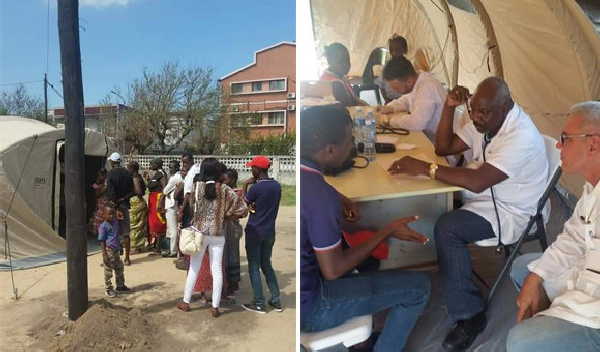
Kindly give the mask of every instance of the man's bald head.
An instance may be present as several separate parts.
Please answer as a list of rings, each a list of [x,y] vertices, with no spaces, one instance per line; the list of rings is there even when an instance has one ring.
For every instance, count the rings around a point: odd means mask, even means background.
[[[505,104],[508,102],[512,103],[512,99],[510,93],[507,83],[501,78],[492,76],[487,78],[480,83],[477,88],[475,95],[479,92],[488,96],[492,100],[494,104],[501,105]]]
[[[477,130],[481,133],[495,135],[502,125],[507,115],[514,105],[508,86],[503,79],[496,77],[489,77],[482,81],[478,86],[470,102],[471,110],[471,118]]]

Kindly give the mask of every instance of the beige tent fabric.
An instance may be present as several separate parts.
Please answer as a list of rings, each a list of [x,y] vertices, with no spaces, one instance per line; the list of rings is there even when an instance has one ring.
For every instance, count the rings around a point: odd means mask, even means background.
[[[7,219],[9,240],[13,259],[51,254],[66,250],[64,241],[52,228],[52,201],[56,170],[60,167],[57,158],[57,143],[65,139],[64,129],[57,129],[39,121],[13,116],[0,116],[0,218],[6,216],[11,198],[21,178],[18,191]],[[86,129],[85,144],[85,155],[106,156],[113,143],[101,133]],[[3,223],[0,238],[0,256],[5,256],[5,237]]]
[[[395,33],[404,36],[409,44],[408,58],[413,60],[415,53],[419,49],[427,53],[432,73],[447,86],[451,86],[452,68],[447,66],[454,61],[451,37],[447,28],[446,15],[432,11],[430,15],[424,9],[434,5],[424,2],[412,1],[379,0],[349,1],[311,0],[317,57],[321,58],[320,63],[321,72],[326,68],[327,64],[323,56],[323,48],[327,45],[337,41],[343,44],[349,49],[351,60],[351,70],[349,75],[361,76],[371,51],[377,47],[387,47],[387,40]],[[442,55],[442,49],[446,55]]]
[[[316,49],[320,51],[324,44],[338,41],[349,47],[353,67],[351,73],[359,75],[372,48],[386,45],[386,39],[395,32],[407,37],[410,50],[408,55],[411,60],[417,47],[426,47],[434,55],[433,74],[450,87],[452,82],[454,61],[458,61],[458,83],[473,90],[480,81],[491,75],[503,76],[508,83],[514,98],[532,117],[541,132],[557,138],[562,129],[569,107],[577,102],[600,99],[600,37],[577,3],[572,0],[539,0],[469,1],[477,13],[471,13],[456,7],[446,0],[349,0],[345,1],[311,0]],[[579,195],[583,179],[564,174],[560,182],[571,193]],[[457,41],[453,44],[451,36],[446,40],[448,20],[446,8],[450,8],[450,15],[456,25]],[[456,43],[459,54],[457,59],[452,48]]]

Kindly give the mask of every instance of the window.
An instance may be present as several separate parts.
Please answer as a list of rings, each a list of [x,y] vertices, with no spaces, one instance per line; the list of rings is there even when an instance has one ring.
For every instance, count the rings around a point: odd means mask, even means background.
[[[282,80],[275,80],[269,81],[269,90],[272,91],[278,91],[285,90],[285,80],[281,79]]]
[[[243,92],[243,84],[241,83],[232,83],[231,86],[231,94],[238,94]]]
[[[271,125],[283,125],[285,116],[283,111],[278,111],[274,112],[269,112],[268,115],[268,124]]]
[[[252,91],[254,92],[263,90],[262,89],[262,82],[253,82],[252,85]]]
[[[252,113],[254,114],[249,114],[248,120],[247,120],[249,125],[262,125],[262,114],[258,113]]]

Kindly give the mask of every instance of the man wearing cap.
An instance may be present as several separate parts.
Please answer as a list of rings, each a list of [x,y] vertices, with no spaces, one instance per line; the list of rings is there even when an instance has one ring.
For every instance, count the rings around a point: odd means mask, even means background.
[[[246,235],[245,243],[251,284],[254,296],[254,301],[247,304],[241,304],[244,309],[260,313],[266,313],[266,307],[262,289],[260,270],[262,270],[272,297],[267,303],[278,312],[283,311],[277,279],[271,261],[272,251],[275,241],[275,223],[278,212],[281,195],[281,186],[276,180],[269,178],[268,173],[270,162],[266,156],[255,156],[246,166],[251,168],[253,177],[243,182],[243,191],[250,210],[250,215],[245,229]],[[253,186],[248,190],[249,185]]]
[[[121,155],[115,151],[109,158],[109,163],[112,169],[108,172],[107,179],[107,199],[115,204],[117,211],[117,218],[119,221],[119,231],[122,236],[122,240],[124,244],[125,252],[124,265],[131,265],[130,256],[130,219],[129,212],[130,204],[129,200],[134,194],[133,178],[126,168],[120,166],[121,160]]]

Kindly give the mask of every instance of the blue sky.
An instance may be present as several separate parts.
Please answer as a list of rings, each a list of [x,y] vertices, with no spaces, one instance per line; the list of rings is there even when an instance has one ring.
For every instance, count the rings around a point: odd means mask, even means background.
[[[215,79],[252,62],[255,51],[279,42],[295,40],[295,0],[227,0],[80,0],[80,35],[85,105],[97,104],[114,86],[126,93],[128,83],[141,76],[143,69],[156,70],[166,61],[176,61],[183,66],[195,65],[214,68]],[[62,93],[56,0],[23,0],[16,1],[0,0],[0,91],[12,90],[15,86],[6,83],[42,80],[48,65],[48,79]],[[29,93],[43,98],[43,86],[41,82],[26,84]],[[50,90],[48,94],[50,107],[63,106],[63,101]],[[47,33],[48,1],[50,1],[49,53],[47,65]]]

